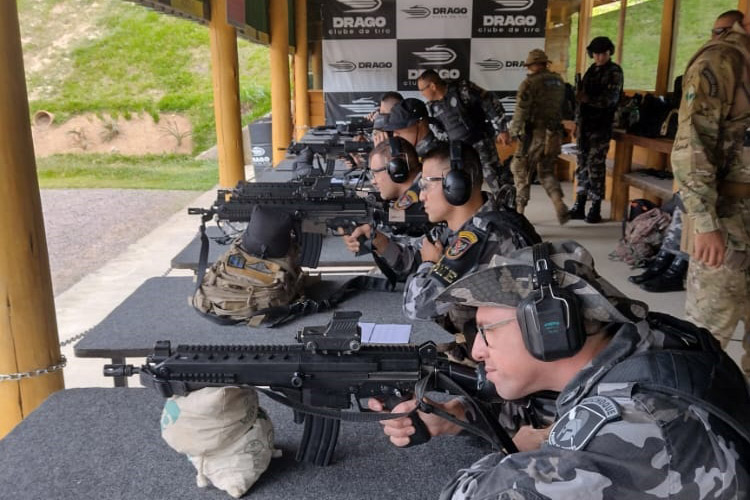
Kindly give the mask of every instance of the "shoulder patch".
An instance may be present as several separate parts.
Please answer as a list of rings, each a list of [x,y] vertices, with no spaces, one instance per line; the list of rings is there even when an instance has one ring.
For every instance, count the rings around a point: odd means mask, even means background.
[[[618,420],[621,416],[619,408],[612,399],[602,396],[594,396],[585,399],[566,413],[556,422],[549,435],[548,443],[559,448],[571,450],[578,450],[583,449],[603,425],[611,421]]]
[[[400,196],[394,204],[394,207],[401,210],[405,210],[411,206],[419,200],[419,196],[414,190],[410,189]]]
[[[445,254],[446,258],[453,260],[458,259],[467,252],[469,248],[479,241],[479,238],[475,232],[464,230],[460,231],[454,243],[448,249]]]

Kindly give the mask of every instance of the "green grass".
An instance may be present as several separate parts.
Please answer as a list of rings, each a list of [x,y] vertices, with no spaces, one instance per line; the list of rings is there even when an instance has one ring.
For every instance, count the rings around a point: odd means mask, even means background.
[[[625,89],[651,90],[655,89],[658,60],[663,2],[658,0],[629,0],[626,17],[622,66],[625,78]],[[709,39],[711,27],[717,15],[723,12],[737,7],[737,0],[681,0],[677,30],[675,62],[673,68],[673,78],[683,73],[685,65],[696,50]],[[590,37],[607,36],[616,41],[619,16],[619,9],[593,16]],[[571,63],[567,74],[568,80],[572,82],[575,70],[576,47],[578,23],[575,15],[574,24],[571,29],[572,37],[569,53]],[[587,67],[591,61],[587,59]]]
[[[218,181],[218,167],[216,161],[200,161],[184,155],[152,155],[136,157],[120,155],[87,154],[83,155],[65,154],[36,159],[40,188],[108,188],[137,189],[210,190]]]

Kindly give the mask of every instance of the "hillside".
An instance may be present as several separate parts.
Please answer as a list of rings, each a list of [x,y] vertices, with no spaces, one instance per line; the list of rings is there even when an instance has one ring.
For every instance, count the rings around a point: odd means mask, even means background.
[[[55,125],[65,122],[75,115],[93,113],[114,136],[123,129],[111,123],[149,115],[150,121],[165,135],[189,137],[192,153],[202,151],[215,144],[215,137],[208,28],[195,23],[156,13],[136,4],[120,0],[19,0],[18,5],[28,92],[31,111],[44,110],[54,114]],[[267,48],[238,39],[243,125],[270,110],[270,74]],[[179,129],[183,117],[188,125]],[[177,131],[169,128],[177,122]],[[68,131],[71,140],[78,139]]]

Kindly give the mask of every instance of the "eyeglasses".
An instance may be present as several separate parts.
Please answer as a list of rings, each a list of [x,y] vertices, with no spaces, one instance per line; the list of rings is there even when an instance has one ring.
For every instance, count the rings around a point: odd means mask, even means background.
[[[487,331],[510,323],[516,320],[516,318],[507,318],[509,319],[502,320],[498,322],[487,325],[477,326],[477,331],[481,336],[486,346],[489,347],[489,345],[486,334]]]
[[[418,184],[420,190],[424,191],[428,191],[432,185],[431,183],[435,182],[440,181],[442,182],[443,176],[424,176],[419,179]]]
[[[374,178],[375,174],[383,172],[388,169],[386,167],[376,169],[370,168],[367,173],[370,178]]]
[[[713,28],[711,31],[712,34],[717,36],[722,34],[728,31],[731,27],[715,27],[717,28]]]
[[[428,88],[431,84],[432,83],[427,83],[427,84],[420,88],[418,84],[417,85],[418,91],[422,92]]]

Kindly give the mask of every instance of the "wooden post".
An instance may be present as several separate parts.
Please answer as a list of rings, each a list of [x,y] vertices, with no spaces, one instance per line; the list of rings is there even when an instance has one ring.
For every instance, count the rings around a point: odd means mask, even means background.
[[[626,24],[627,0],[620,0],[620,6],[618,24],[617,40],[615,50],[615,61],[618,65],[622,65],[624,41],[625,28]]]
[[[576,73],[584,73],[588,65],[588,62],[586,48],[589,42],[590,30],[593,7],[594,0],[581,0],[579,11],[578,38],[578,43],[576,65]]]
[[[738,3],[738,9],[746,15],[750,14],[750,0],[739,0]]]
[[[290,87],[288,5],[286,1],[277,0],[269,2],[270,34],[271,40],[270,51],[272,126],[273,165],[275,166],[285,158],[285,149],[291,140]]]
[[[0,1],[0,78],[0,167],[0,376],[34,371],[58,365],[62,360],[58,336],[48,254],[30,123],[16,1]],[[64,388],[62,370],[57,370],[50,373],[32,376],[21,380],[0,380],[0,438],[3,437],[52,393]]]
[[[214,102],[219,168],[219,184],[223,187],[233,187],[240,181],[245,179],[240,103],[239,98],[239,79],[236,29],[227,23],[226,0],[211,0],[210,43]]]
[[[656,96],[665,96],[668,90],[669,80],[671,72],[675,22],[677,0],[664,0],[662,14],[662,23],[658,62],[655,89]]]
[[[312,88],[318,90],[323,88],[323,70],[322,47],[322,40],[314,40],[311,52],[311,57],[310,61],[311,65],[312,81]]]
[[[296,49],[294,59],[294,80],[295,102],[295,138],[298,140],[306,133],[310,126],[310,108],[308,94],[308,56],[307,11],[307,0],[295,0],[295,31]]]

